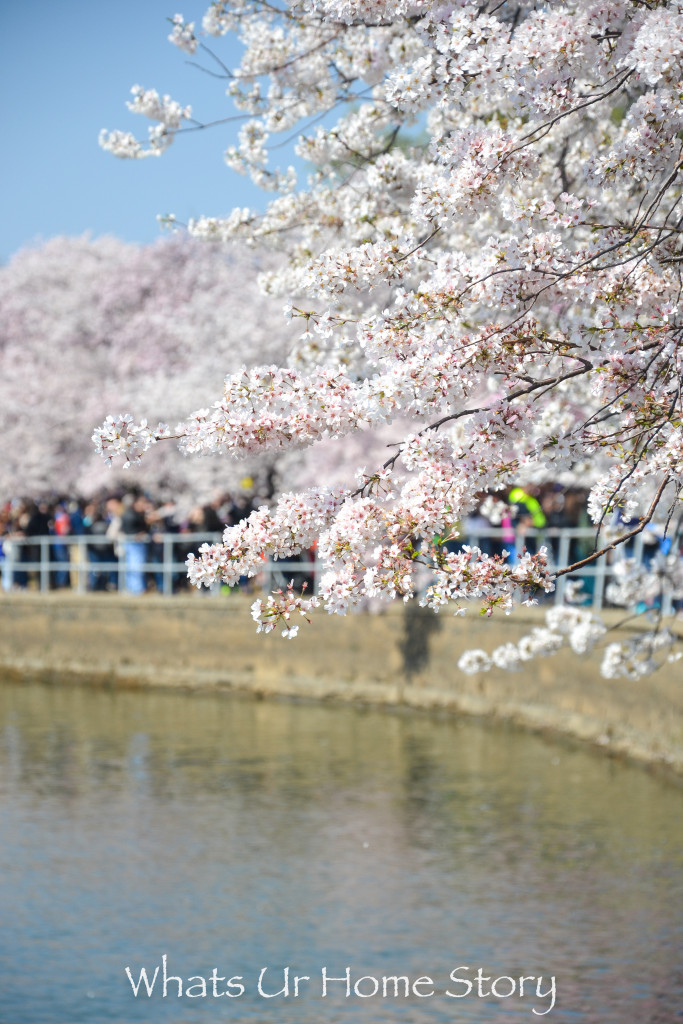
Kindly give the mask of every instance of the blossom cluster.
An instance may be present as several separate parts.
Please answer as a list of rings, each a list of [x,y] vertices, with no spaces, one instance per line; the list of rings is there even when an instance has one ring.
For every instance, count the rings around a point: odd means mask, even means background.
[[[192,112],[189,106],[183,107],[168,95],[159,96],[155,89],[146,90],[137,84],[130,89],[134,99],[126,104],[130,110],[159,123],[149,127],[148,132],[147,147],[138,141],[135,136],[128,132],[101,130],[99,138],[100,146],[117,157],[142,159],[151,156],[160,156],[172,142],[183,120],[190,120]]]
[[[186,23],[183,18],[182,14],[176,14],[172,19],[172,30],[168,37],[169,41],[191,55],[195,53],[198,45],[198,41],[194,31],[195,27],[193,22]]]
[[[564,603],[547,610],[545,626],[535,628],[516,643],[507,643],[499,646],[490,653],[480,649],[467,651],[460,658],[458,667],[467,674],[477,674],[498,668],[513,672],[521,669],[524,663],[535,657],[553,655],[567,646],[576,654],[585,655],[592,653],[599,644],[602,648],[601,673],[605,678],[624,678],[637,679],[650,674],[666,663],[676,662],[682,657],[681,638],[676,632],[662,625],[656,607],[648,611],[648,627],[635,631],[625,640],[606,642],[610,628],[601,618],[589,610]],[[623,602],[634,606],[633,595],[626,595]],[[634,616],[629,616],[626,621],[632,624]]]
[[[269,595],[264,603],[260,598],[254,602],[251,609],[252,617],[258,624],[257,632],[269,633],[279,624],[283,624],[282,637],[292,639],[298,634],[299,626],[290,624],[291,617],[296,613],[310,622],[308,618],[308,613],[319,604],[316,597],[304,598],[294,593],[293,586],[290,582],[285,592],[281,589]]]

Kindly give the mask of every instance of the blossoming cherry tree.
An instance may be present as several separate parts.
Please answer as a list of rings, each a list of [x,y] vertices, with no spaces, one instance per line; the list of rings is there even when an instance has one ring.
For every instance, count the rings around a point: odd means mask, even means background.
[[[347,487],[283,495],[273,508],[263,508],[189,561],[190,578],[204,585],[255,573],[264,555],[287,557],[316,541],[325,570],[318,597],[275,594],[253,612],[264,630],[281,622],[291,636],[291,615],[321,605],[339,614],[369,597],[410,599],[423,566],[432,574],[420,600],[436,610],[448,604],[459,611],[476,598],[486,612],[511,608],[514,594],[553,590],[555,578],[576,570],[576,563],[550,572],[544,549],[513,564],[468,547],[454,553],[444,541],[481,495],[521,481],[578,477],[591,484],[589,511],[596,528],[596,548],[582,563],[594,563],[656,520],[670,533],[678,528],[683,464],[681,269],[683,130],[683,5],[680,0],[567,0],[545,5],[515,0],[313,0],[276,4],[261,0],[216,0],[205,14],[201,30],[177,14],[170,40],[223,81],[243,123],[225,161],[273,194],[264,214],[240,208],[225,218],[201,217],[187,226],[198,239],[245,239],[281,251],[283,263],[264,283],[267,290],[292,297],[286,312],[304,326],[294,360],[228,375],[222,396],[171,430],[112,416],[95,434],[104,457],[136,460],[155,442],[173,435],[186,453],[278,451],[399,421],[409,424],[383,465],[367,465]],[[101,144],[119,157],[157,157],[178,137],[201,127],[190,108],[136,86],[130,108],[153,121],[146,143],[125,132],[102,132]],[[566,608],[535,641],[501,654],[496,661],[514,668],[525,657],[554,649],[568,637],[587,650],[601,632]],[[638,674],[653,667],[653,649],[669,650],[675,637],[659,627],[634,646],[613,651],[606,671]],[[244,49],[239,67],[228,68],[209,40],[236,33]],[[305,172],[272,164],[278,135],[290,140]],[[627,525],[619,535],[604,535],[616,509]]]

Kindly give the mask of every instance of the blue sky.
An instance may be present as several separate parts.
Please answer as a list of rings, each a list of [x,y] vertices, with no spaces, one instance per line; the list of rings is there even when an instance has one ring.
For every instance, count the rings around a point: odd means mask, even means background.
[[[4,152],[0,198],[0,259],[4,262],[22,246],[57,235],[112,234],[128,241],[146,243],[160,236],[155,215],[174,212],[181,221],[200,214],[219,215],[238,205],[264,208],[264,194],[224,165],[221,153],[237,134],[234,123],[179,138],[162,158],[123,162],[101,150],[96,141],[100,128],[121,128],[145,137],[148,122],[125,108],[131,86],[136,83],[192,105],[194,114],[203,122],[233,114],[223,83],[188,65],[188,56],[167,41],[170,27],[166,19],[178,12],[200,24],[207,0],[0,0],[3,33],[0,78],[3,99],[0,126]],[[214,47],[233,64],[238,54],[236,45],[218,39]]]

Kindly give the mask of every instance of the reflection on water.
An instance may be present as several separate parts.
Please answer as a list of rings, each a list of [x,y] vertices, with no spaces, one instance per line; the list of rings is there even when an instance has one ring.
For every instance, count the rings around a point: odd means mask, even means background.
[[[637,769],[538,738],[466,722],[351,709],[174,694],[120,693],[0,685],[0,1019],[12,1024],[135,1024],[139,1022],[248,1021],[257,1024],[296,1024],[545,1021],[596,1024],[668,1024],[683,1019],[683,980],[679,956],[683,943],[683,792]],[[431,977],[417,994],[347,998],[341,981],[322,999],[321,971],[342,978],[348,965],[352,984],[362,976]],[[192,994],[178,998],[178,982],[135,998],[124,969],[153,971],[165,953],[168,968]],[[285,966],[304,977],[299,997],[265,999],[255,986],[262,967],[267,992],[281,988]],[[537,998],[533,981],[519,998],[519,976],[556,980],[557,1002],[545,1017],[552,997]],[[218,978],[242,977],[243,996],[212,995],[213,970]],[[477,968],[487,977],[513,979],[497,988],[499,998],[477,995]],[[444,992],[465,993],[466,985],[449,983],[449,973],[462,965],[474,988],[463,998],[449,998]]]

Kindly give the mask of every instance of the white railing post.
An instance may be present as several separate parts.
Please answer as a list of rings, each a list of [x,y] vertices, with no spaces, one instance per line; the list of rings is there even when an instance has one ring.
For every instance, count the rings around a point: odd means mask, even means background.
[[[567,530],[562,530],[559,535],[559,540],[557,558],[557,567],[560,568],[568,564],[571,537]],[[558,580],[555,593],[555,603],[558,604],[563,602],[566,589],[567,580],[567,576],[565,575]]]
[[[173,576],[174,568],[173,545],[173,539],[175,535],[169,534],[163,534],[163,541],[162,581],[162,591],[165,596],[170,596],[173,592]]]
[[[607,568],[607,561],[605,556],[595,563],[595,569],[593,595],[592,607],[594,611],[599,611],[602,609]]]
[[[125,547],[125,542],[120,536],[116,543],[115,553],[118,548],[117,557],[118,564],[117,575],[117,591],[120,595],[125,592],[125,574],[126,570]]]
[[[40,546],[40,561],[39,568],[40,590],[43,593],[48,592],[50,588],[50,570],[52,562],[51,541],[51,537],[42,537],[38,538]]]
[[[78,557],[77,560],[77,592],[80,594],[87,592],[88,571],[89,565],[88,551],[89,545],[84,535],[79,535],[76,540]]]

